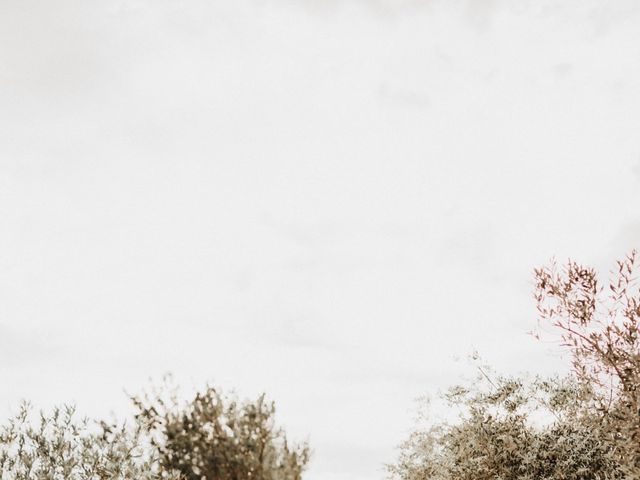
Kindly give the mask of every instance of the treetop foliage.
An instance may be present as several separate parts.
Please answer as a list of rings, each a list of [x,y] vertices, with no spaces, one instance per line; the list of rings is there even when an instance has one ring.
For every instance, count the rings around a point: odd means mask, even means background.
[[[608,285],[604,288],[595,269],[570,261],[560,270],[555,262],[535,270],[535,298],[541,326],[550,327],[559,333],[562,345],[571,353],[572,372],[567,378],[533,379],[496,377],[492,379],[484,371],[480,381],[469,385],[452,387],[444,396],[461,414],[455,423],[440,422],[426,429],[418,429],[401,445],[399,460],[388,467],[391,478],[399,480],[607,480],[640,478],[640,341],[639,337],[640,293],[634,275],[638,256],[634,251],[618,262]]]
[[[284,431],[275,425],[275,405],[262,395],[255,400],[239,402],[235,397],[222,395],[214,388],[208,387],[189,402],[179,403],[176,396],[155,388],[152,393],[131,397],[136,411],[134,424],[78,419],[74,407],[55,408],[51,414],[41,412],[38,417],[26,403],[0,430],[0,479],[5,480],[197,480],[299,480],[309,460],[310,452],[307,444],[290,445]]]
[[[177,473],[159,471],[156,453],[145,448],[142,431],[138,426],[130,428],[125,425],[78,419],[73,407],[56,408],[49,414],[42,412],[35,418],[32,408],[26,403],[21,406],[19,413],[0,428],[0,477],[4,480],[149,480],[180,480]]]
[[[223,395],[213,387],[207,387],[203,392],[199,392],[191,401],[181,405],[174,396],[165,399],[161,391],[132,398],[137,411],[136,418],[150,435],[151,441],[160,454],[161,464],[165,470],[180,472],[185,480],[215,479],[222,480],[258,479],[263,480],[300,480],[303,471],[309,460],[310,452],[307,444],[293,445],[289,443],[283,430],[274,424],[275,406],[262,395],[254,401],[239,402],[236,397]]]

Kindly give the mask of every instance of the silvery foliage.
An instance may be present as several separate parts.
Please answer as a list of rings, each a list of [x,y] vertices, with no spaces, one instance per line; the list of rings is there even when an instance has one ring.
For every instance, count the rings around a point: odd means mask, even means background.
[[[151,449],[147,448],[139,428],[78,418],[74,407],[55,408],[50,414],[40,412],[38,416],[26,403],[21,406],[20,411],[0,428],[0,477],[4,480],[178,480],[180,475],[160,471],[160,466]]]
[[[417,429],[402,446],[398,461],[389,467],[390,477],[402,480],[608,480],[640,478],[640,292],[634,274],[638,255],[634,251],[616,263],[612,279],[603,286],[595,269],[570,261],[560,270],[554,261],[549,266],[535,270],[535,298],[542,329],[556,332],[561,344],[571,354],[572,372],[567,378],[525,380],[521,378],[491,378],[483,373],[481,383],[452,388],[445,397],[460,413],[457,421],[436,423],[425,429]]]
[[[615,480],[625,478],[615,451],[611,449],[604,430],[598,426],[598,417],[590,414],[592,391],[569,378],[535,379],[528,381],[518,378],[497,377],[489,380],[485,378],[469,386],[452,387],[444,396],[449,407],[459,412],[458,421],[437,423],[426,429],[417,429],[402,445],[398,461],[388,467],[391,478],[402,480]]]
[[[241,480],[248,479],[271,480],[300,480],[310,458],[310,450],[306,443],[290,444],[284,431],[275,425],[275,405],[262,395],[253,401],[239,401],[235,396],[222,394],[213,387],[208,387],[186,402],[179,401],[177,393],[169,383],[158,389],[133,398],[137,411],[136,419],[150,437],[152,446],[159,452],[161,465],[167,470],[180,472],[186,480]]]

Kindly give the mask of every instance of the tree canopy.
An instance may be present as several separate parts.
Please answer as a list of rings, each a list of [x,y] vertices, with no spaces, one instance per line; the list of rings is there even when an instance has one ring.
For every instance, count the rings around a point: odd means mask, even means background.
[[[300,480],[311,454],[307,443],[291,445],[283,429],[275,425],[275,404],[262,395],[254,400],[240,401],[233,396],[225,396],[213,387],[207,387],[188,402],[179,402],[174,395],[166,396],[162,388],[152,390],[153,394],[145,394],[132,397],[135,410],[135,421],[131,424],[77,418],[75,408],[68,406],[37,414],[26,404],[0,428],[0,477],[4,480],[250,480]]]
[[[204,391],[198,392],[191,401],[182,404],[174,397],[166,398],[161,391],[132,398],[137,410],[136,418],[150,436],[152,444],[158,451],[161,465],[166,471],[178,471],[185,480],[239,480],[248,479],[271,480],[299,480],[309,460],[310,452],[307,444],[291,445],[284,431],[275,425],[275,404],[266,400],[263,394],[254,401],[239,402],[234,396],[225,396],[213,387],[207,387]]]
[[[532,379],[481,375],[478,381],[470,385],[453,387],[444,396],[451,406],[460,412],[458,420],[452,423],[442,422],[413,432],[401,446],[398,462],[388,467],[391,478],[402,480],[487,480],[492,479],[545,480],[609,480],[640,477],[640,344],[638,326],[640,314],[640,292],[634,278],[637,256],[635,250],[617,263],[613,277],[604,288],[595,269],[570,261],[560,270],[555,262],[535,270],[535,298],[540,324],[555,330],[571,355],[572,371],[566,378]]]

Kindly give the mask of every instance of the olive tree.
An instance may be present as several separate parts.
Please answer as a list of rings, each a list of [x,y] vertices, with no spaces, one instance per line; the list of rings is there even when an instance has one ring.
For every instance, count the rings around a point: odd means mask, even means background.
[[[570,260],[561,271],[554,262],[549,266],[536,270],[536,300],[541,322],[550,325],[560,332],[563,345],[569,349],[572,355],[573,372],[578,381],[591,386],[594,391],[595,408],[600,419],[599,426],[607,432],[607,441],[620,457],[621,464],[628,477],[640,478],[640,293],[634,275],[637,264],[637,252],[633,251],[617,263],[612,277],[605,286],[594,269]]]
[[[496,378],[488,380],[483,377],[471,385],[453,387],[444,396],[450,408],[456,409],[460,415],[457,421],[451,423],[441,422],[425,430],[415,430],[401,448],[400,457],[396,463],[388,467],[392,478],[403,480],[555,480],[620,479],[625,478],[616,457],[604,439],[605,432],[597,426],[585,405],[589,405],[592,392],[572,379],[564,378],[523,380],[519,378]]]
[[[150,436],[152,445],[158,450],[162,468],[181,473],[186,480],[299,480],[309,460],[309,449],[306,443],[291,445],[282,429],[276,426],[274,421],[275,409],[274,403],[267,401],[263,395],[252,401],[239,401],[236,397],[224,395],[212,387],[208,387],[188,402],[179,402],[175,395],[167,395],[167,388],[133,397],[137,412],[136,419]]]
[[[487,480],[491,479],[546,480],[606,480],[640,478],[640,292],[633,277],[637,258],[635,250],[617,263],[612,278],[604,287],[594,269],[570,260],[562,269],[555,262],[535,270],[535,298],[540,324],[557,332],[562,345],[570,351],[573,370],[567,378],[525,380],[521,378],[491,378],[483,372],[479,381],[468,386],[453,387],[445,396],[451,406],[461,413],[453,423],[440,422],[426,429],[417,429],[401,447],[398,461],[389,467],[390,477],[402,480]]]
[[[56,408],[50,413],[41,412],[37,416],[27,404],[23,404],[17,414],[0,427],[0,478],[6,480],[179,480],[179,474],[161,470],[159,462],[144,442],[139,428],[129,428],[124,424],[114,424],[78,419],[74,408],[70,406]]]

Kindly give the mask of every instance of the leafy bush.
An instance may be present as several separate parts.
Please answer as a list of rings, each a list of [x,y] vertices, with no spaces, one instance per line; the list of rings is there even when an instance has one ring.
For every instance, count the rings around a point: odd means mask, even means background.
[[[266,402],[264,394],[254,401],[239,402],[236,398],[223,395],[213,388],[208,387],[189,402],[181,405],[174,395],[167,397],[165,389],[133,398],[137,411],[136,418],[150,436],[152,444],[159,453],[161,465],[167,470],[180,472],[186,480],[242,480],[255,478],[262,480],[299,480],[309,460],[309,449],[306,444],[290,445],[283,430],[276,427],[274,421],[275,407],[273,402]]]
[[[640,477],[640,294],[633,276],[636,263],[636,251],[616,263],[617,267],[605,293],[595,270],[571,261],[560,272],[555,263],[535,271],[536,284],[535,295],[541,323],[559,332],[562,344],[571,352],[573,369],[569,378],[527,381],[517,378],[499,378],[494,381],[483,373],[482,383],[452,388],[446,396],[451,405],[461,412],[457,422],[436,424],[425,430],[417,429],[401,447],[398,462],[388,467],[391,477],[400,480],[614,480]]]
[[[309,459],[309,447],[305,444],[290,446],[283,430],[274,425],[275,406],[262,396],[253,402],[238,402],[235,398],[221,395],[214,388],[208,388],[183,405],[173,395],[167,400],[159,389],[153,393],[132,398],[137,412],[134,426],[78,418],[73,407],[55,408],[51,414],[34,415],[32,409],[23,403],[19,413],[0,428],[0,479],[5,480],[251,480],[300,480]]]
[[[604,429],[609,446],[616,451],[620,459],[621,467],[629,478],[640,478],[640,295],[634,275],[637,262],[637,251],[633,251],[623,259],[617,261],[613,277],[604,289],[595,270],[571,261],[560,272],[554,262],[548,267],[536,270],[536,299],[541,321],[560,332],[562,343],[571,351],[574,376],[578,381],[591,386],[594,392],[593,400],[600,419],[599,428]]]
[[[76,420],[75,408],[69,407],[57,408],[49,415],[42,412],[36,419],[28,405],[23,404],[19,413],[0,428],[0,479],[9,480],[178,480],[179,476],[168,472],[161,472],[158,461],[144,445],[140,428],[129,429],[124,425],[111,425],[104,422],[92,422],[86,419]]]
[[[598,423],[585,406],[590,404],[591,392],[571,379],[534,380],[530,382],[512,378],[497,378],[488,385],[477,383],[467,388],[458,386],[451,389],[445,396],[451,407],[460,411],[459,421],[453,424],[441,423],[426,430],[416,430],[402,446],[399,461],[388,468],[392,477],[403,480],[431,479],[436,480],[550,480],[625,479],[620,467],[619,460],[606,442],[606,433],[598,427]]]

